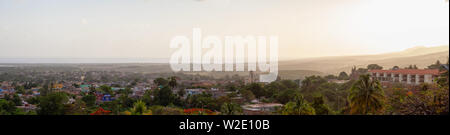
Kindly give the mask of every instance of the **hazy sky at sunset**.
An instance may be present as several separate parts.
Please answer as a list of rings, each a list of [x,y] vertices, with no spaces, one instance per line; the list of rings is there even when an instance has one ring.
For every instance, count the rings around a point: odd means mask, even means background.
[[[398,51],[416,46],[433,46],[449,44],[449,4],[443,0],[0,0],[0,58],[167,58],[173,50],[169,49],[169,42],[174,36],[183,35],[191,37],[193,27],[197,27],[203,29],[203,35],[217,35],[221,37],[228,35],[278,35],[280,40],[280,59],[344,55],[371,54]]]

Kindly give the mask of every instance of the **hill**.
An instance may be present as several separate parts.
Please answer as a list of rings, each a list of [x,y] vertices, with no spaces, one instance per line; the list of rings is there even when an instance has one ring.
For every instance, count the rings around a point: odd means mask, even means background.
[[[430,47],[416,47],[404,50],[404,51],[381,54],[373,55],[347,56],[326,57],[316,58],[302,59],[286,61],[280,61],[279,66],[280,70],[312,70],[322,72],[328,74],[337,74],[342,71],[350,72],[350,71],[353,66],[360,67],[365,67],[369,64],[378,64],[382,66],[386,69],[392,68],[394,66],[405,67],[409,65],[414,64],[421,68],[425,68],[438,60],[442,62],[447,62],[449,55],[449,47],[447,44],[446,46]]]

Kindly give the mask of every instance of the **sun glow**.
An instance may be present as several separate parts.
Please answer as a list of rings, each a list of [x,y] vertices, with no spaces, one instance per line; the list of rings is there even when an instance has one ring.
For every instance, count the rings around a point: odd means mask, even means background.
[[[359,6],[355,10],[352,15],[347,16],[347,25],[354,28],[349,29],[355,36],[360,35],[358,40],[367,44],[373,45],[377,44],[374,49],[382,52],[385,51],[396,51],[411,47],[412,46],[430,46],[449,45],[449,4],[443,0],[372,0],[359,3]]]

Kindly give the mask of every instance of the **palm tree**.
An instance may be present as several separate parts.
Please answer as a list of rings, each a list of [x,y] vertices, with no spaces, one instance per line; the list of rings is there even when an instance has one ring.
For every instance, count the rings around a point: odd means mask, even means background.
[[[131,115],[151,115],[152,113],[153,112],[149,109],[147,109],[147,107],[145,103],[146,102],[144,102],[140,100],[136,102],[135,101],[133,108],[131,110]]]
[[[290,102],[285,105],[283,111],[282,109],[282,114],[285,115],[315,115],[315,110],[304,100],[303,96],[299,95],[297,95],[295,96],[295,100],[294,102]]]
[[[177,80],[175,76],[173,76],[169,78],[169,85],[171,88],[175,88],[177,85]]]
[[[377,80],[371,80],[369,75],[361,75],[359,80],[354,84],[350,90],[349,98],[350,102],[350,114],[365,114],[363,115],[372,114],[378,114],[385,108],[383,107],[384,101],[384,93],[380,84]]]

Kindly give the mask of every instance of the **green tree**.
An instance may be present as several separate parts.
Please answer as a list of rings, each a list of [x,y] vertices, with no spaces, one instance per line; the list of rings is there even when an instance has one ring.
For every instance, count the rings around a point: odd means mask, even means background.
[[[399,66],[395,66],[391,69],[396,70],[400,69],[400,67]]]
[[[11,101],[3,100],[5,99],[0,99],[0,115],[14,115],[17,108],[16,107],[15,103]]]
[[[19,94],[14,94],[13,97],[12,101],[14,102],[16,106],[22,106],[22,99],[17,95]]]
[[[155,100],[155,102],[159,104],[160,105],[166,106],[170,104],[173,104],[175,101],[175,95],[173,94],[171,89],[167,86],[166,86],[161,89],[162,90],[158,90],[154,93],[156,93],[156,96],[154,96]]]
[[[281,92],[279,92],[281,93],[277,95],[276,100],[277,101],[280,103],[285,104],[289,102],[294,100],[296,95],[300,93],[299,92],[293,89],[287,89],[289,90],[285,90]]]
[[[401,106],[405,101],[408,95],[408,91],[409,90],[405,89],[403,85],[398,83],[399,84],[395,84],[391,87],[386,90],[385,89],[386,99],[386,109],[385,114],[393,115],[400,114],[401,114]]]
[[[256,98],[255,97],[255,96],[252,91],[248,90],[241,90],[240,92],[242,96],[245,100],[246,101],[248,102]]]
[[[231,83],[227,83],[229,84],[226,84],[225,89],[228,91],[235,92],[237,89],[236,85]]]
[[[24,86],[16,86],[15,89],[17,94],[25,94],[25,90]]]
[[[119,104],[121,107],[122,108],[126,109],[132,107],[134,102],[136,101],[134,100],[127,95],[123,94],[121,95],[120,96],[118,100]]]
[[[442,69],[440,69],[441,74],[440,75],[437,79],[437,84],[442,88],[447,88],[448,90],[449,84],[449,70],[444,68]],[[447,66],[449,65],[447,61]]]
[[[247,84],[246,89],[251,91],[255,96],[257,98],[258,98],[262,97],[266,95],[266,92],[262,85],[258,83],[253,83],[248,85]]]
[[[127,87],[124,89],[119,90],[119,94],[126,95],[132,94],[133,92],[130,87]]]
[[[316,89],[319,89],[320,85],[328,82],[327,80],[319,76],[308,76],[310,77],[306,77],[302,82],[301,92],[304,93],[311,93],[318,90]]]
[[[410,65],[407,67],[404,68],[406,69],[417,69],[419,68],[415,65]]]
[[[145,91],[144,96],[143,94],[142,101],[144,102],[148,105],[150,105],[148,106],[154,105],[153,99],[152,97],[154,94],[155,93],[151,90],[147,90],[149,91]]]
[[[383,67],[377,64],[369,64],[367,67],[367,69],[372,70],[379,70],[383,69]]]
[[[298,83],[295,82],[291,80],[282,80],[280,81],[279,81],[283,88],[292,89],[298,89],[299,87]]]
[[[437,63],[431,64],[433,65],[428,66],[428,69],[440,69],[441,65],[441,63],[438,59],[436,62]]]
[[[103,86],[100,86],[100,89],[103,93],[112,95],[113,94],[114,94],[111,87],[105,85],[101,85]]]
[[[287,87],[283,85],[279,82],[277,81],[273,81],[275,82],[272,82],[265,86],[266,92],[266,97],[268,98],[272,98],[276,99],[276,97],[278,97],[280,93],[286,91],[284,90],[288,89]],[[296,84],[297,86],[295,87],[298,87],[298,85]]]
[[[332,113],[331,109],[325,104],[325,101],[323,96],[318,96],[316,97],[315,97],[313,101],[312,106],[314,109],[316,114],[321,115],[327,115]]]
[[[338,77],[334,75],[328,75],[323,78],[327,79],[338,79]],[[348,76],[348,75],[347,74],[347,76]]]
[[[349,101],[350,99],[350,106],[351,110],[350,113],[353,114],[365,114],[363,115],[372,114],[381,114],[384,108],[383,106],[384,102],[384,93],[379,82],[376,80],[371,80],[369,75],[361,75],[359,80],[354,84],[350,90]]]
[[[64,109],[65,111],[64,105],[68,100],[68,98],[66,94],[64,93],[59,92],[55,93],[51,93],[45,96],[40,97],[40,101],[38,105],[38,108],[37,113],[40,115],[63,115],[65,114]]]
[[[345,72],[340,72],[339,77],[338,75],[338,80],[348,80],[349,79],[349,75]]]
[[[73,83],[72,86],[76,88],[80,88],[80,85],[76,83]]]
[[[163,78],[158,78],[154,80],[154,83],[159,86],[167,86],[168,84],[168,80],[167,80]]]
[[[50,91],[48,84],[44,84],[42,88],[39,89],[40,94],[41,96],[45,96],[50,93],[51,93],[51,89]]]
[[[65,104],[64,107],[64,115],[86,115],[88,114],[87,110],[89,109],[83,109],[86,108],[86,103],[81,100],[77,99],[79,100],[74,100],[76,101],[70,104]]]
[[[183,89],[181,89],[176,93],[181,97],[183,97],[186,93],[187,92]]]
[[[83,96],[81,100],[86,103],[87,106],[89,107],[93,107],[95,105],[96,101],[96,96],[91,94],[87,94],[89,95]]]
[[[217,104],[217,100],[214,98],[213,98],[211,94],[206,93],[202,93],[202,94],[193,95],[190,99],[191,107],[200,108],[207,108],[217,110],[221,109],[220,108],[219,104]]]
[[[174,88],[177,86],[177,78],[174,76],[173,76],[169,78],[169,82],[168,83],[169,87],[173,89]]]
[[[292,102],[287,103],[284,107],[282,111],[282,114],[285,115],[315,115],[315,111],[301,95],[296,95],[295,100]]]
[[[242,109],[238,104],[230,103],[224,103],[221,107],[221,113],[224,115],[238,115],[242,113]]]
[[[133,107],[130,111],[132,116],[133,115],[151,115],[152,113],[153,112],[149,109],[147,109],[147,107],[145,103],[146,102],[144,102],[140,100],[136,101],[138,102],[135,102]]]
[[[92,93],[96,93],[97,91],[95,87],[96,86],[90,85],[89,88],[89,92]]]
[[[27,103],[32,104],[39,104],[39,98],[37,95],[36,97],[32,97],[27,99],[27,101],[26,99]]]
[[[447,86],[447,89],[433,89],[428,91],[424,91],[418,92],[414,94],[408,95],[403,103],[400,108],[401,114],[410,115],[448,115],[449,109],[449,90]]]
[[[307,99],[308,101],[312,101],[314,96],[318,94],[318,93],[322,93],[329,98],[329,94],[324,94],[326,93],[324,92],[329,93],[332,91],[336,91],[334,90],[339,87],[339,85],[335,83],[329,83],[326,79],[319,76],[309,76],[311,77],[306,77],[302,82],[302,86],[300,90],[300,91],[306,100]],[[331,92],[333,93],[335,93],[335,92]]]

